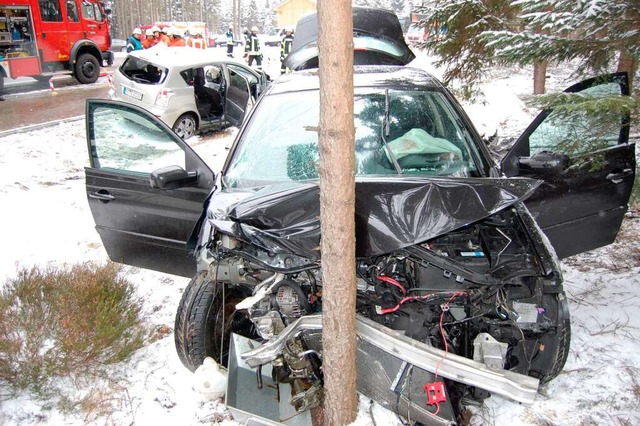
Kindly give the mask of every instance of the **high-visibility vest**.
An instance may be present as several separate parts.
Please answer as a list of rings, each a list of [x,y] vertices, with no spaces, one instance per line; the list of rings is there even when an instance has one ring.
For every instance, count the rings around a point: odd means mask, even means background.
[[[187,42],[187,45],[194,48],[200,49],[204,49],[206,48],[206,44],[204,39],[194,38],[189,38]]]

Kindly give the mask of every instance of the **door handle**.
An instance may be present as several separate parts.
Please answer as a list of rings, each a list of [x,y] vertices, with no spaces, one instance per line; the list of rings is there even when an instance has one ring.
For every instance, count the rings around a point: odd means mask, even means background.
[[[103,190],[96,192],[91,192],[88,194],[89,198],[96,199],[102,202],[107,202],[115,200],[116,198],[107,191]]]
[[[631,170],[633,169],[624,169],[622,172],[618,173],[609,173],[605,178],[615,184],[618,184],[622,182],[624,178],[631,175],[633,171]]]

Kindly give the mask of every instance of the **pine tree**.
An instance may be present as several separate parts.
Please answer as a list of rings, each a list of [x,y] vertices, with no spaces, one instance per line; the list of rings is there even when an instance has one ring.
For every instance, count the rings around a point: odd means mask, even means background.
[[[475,92],[475,87],[482,79],[489,68],[495,64],[493,57],[493,48],[487,46],[488,40],[480,36],[488,31],[506,31],[510,29],[517,29],[519,8],[509,0],[436,0],[426,5],[416,7],[414,12],[424,16],[419,25],[427,29],[429,36],[426,41],[417,44],[418,48],[423,49],[437,57],[436,66],[445,67],[443,81],[446,86],[456,82],[463,88],[462,95],[467,98],[472,97]]]
[[[594,74],[606,72],[612,68],[612,64],[619,63],[621,57],[635,59],[636,65],[628,69],[632,78],[640,55],[640,0],[520,0],[522,31],[487,31],[481,35],[487,42],[488,47],[493,48],[497,60],[506,63],[526,64],[539,60],[547,60],[556,62],[579,61],[578,74]]]
[[[637,65],[640,57],[640,0],[521,0],[514,2],[506,0],[436,0],[427,6],[415,8],[417,12],[427,15],[420,23],[429,29],[431,37],[421,46],[439,58],[436,65],[446,67],[443,82],[450,85],[455,79],[466,91],[462,94],[473,95],[473,89],[491,67],[495,65],[517,65],[571,62],[579,75],[595,75],[605,73],[617,68],[628,72],[631,80],[638,69]],[[578,108],[588,113],[595,110],[594,104],[568,96],[545,96],[536,105],[543,107],[552,105],[559,107],[566,104],[571,109]],[[607,107],[618,111],[638,108],[640,95],[635,91],[632,99],[607,99]]]

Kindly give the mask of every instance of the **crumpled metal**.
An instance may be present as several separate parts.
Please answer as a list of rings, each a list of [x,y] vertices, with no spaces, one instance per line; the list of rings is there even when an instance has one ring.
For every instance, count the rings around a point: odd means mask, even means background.
[[[393,178],[360,178],[356,179],[355,198],[356,256],[361,257],[382,255],[426,241],[481,220],[528,198],[542,182],[526,178],[431,178],[398,176]],[[317,182],[297,183],[293,182],[264,187],[227,207],[227,217],[218,219],[217,228],[274,253],[292,253],[312,259],[320,259],[320,213],[319,188]],[[211,198],[212,207],[216,205],[216,195]]]

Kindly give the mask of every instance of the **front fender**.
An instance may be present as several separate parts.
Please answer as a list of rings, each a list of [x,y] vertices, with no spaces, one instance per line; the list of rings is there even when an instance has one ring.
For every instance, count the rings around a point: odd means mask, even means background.
[[[71,49],[70,53],[69,66],[72,70],[78,58],[81,54],[89,53],[96,57],[100,64],[102,65],[103,56],[100,49],[96,43],[89,39],[81,39],[76,42]]]

